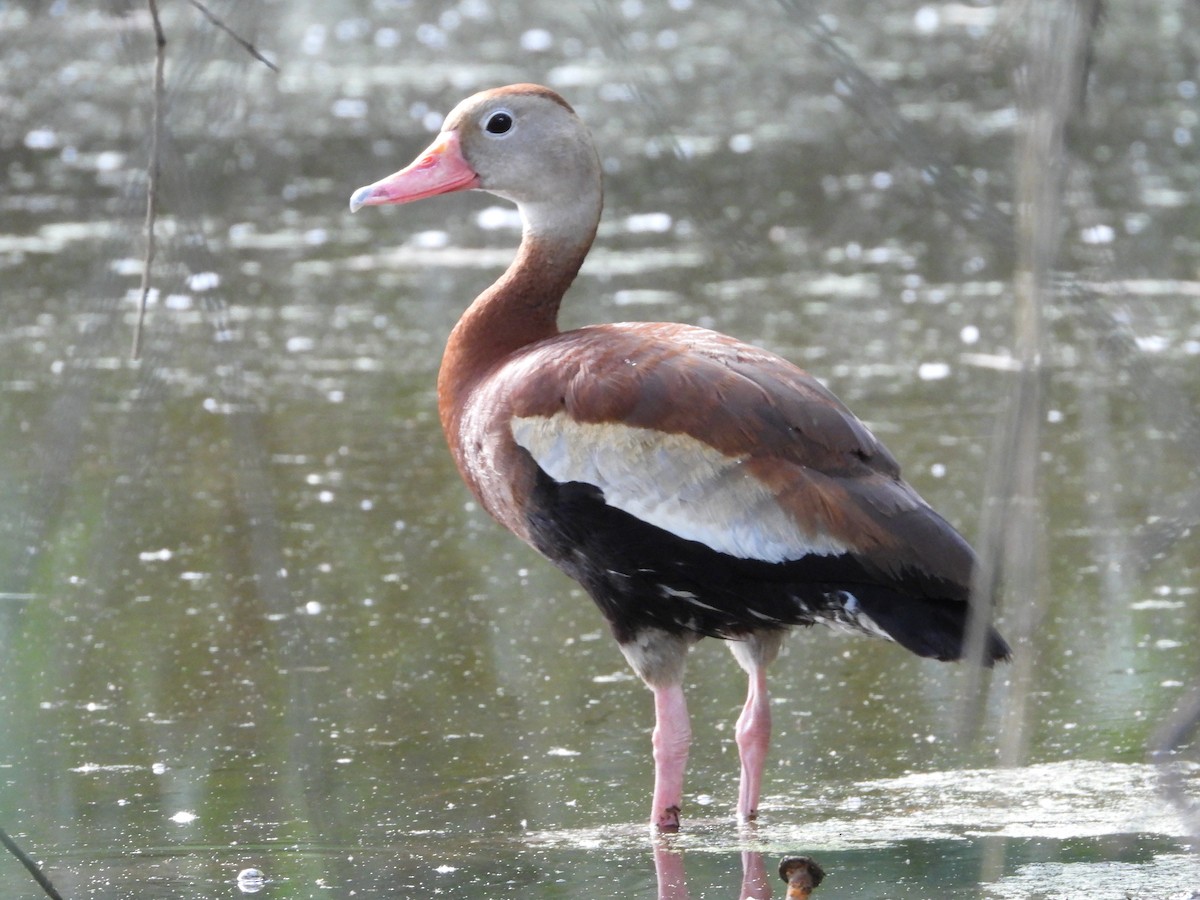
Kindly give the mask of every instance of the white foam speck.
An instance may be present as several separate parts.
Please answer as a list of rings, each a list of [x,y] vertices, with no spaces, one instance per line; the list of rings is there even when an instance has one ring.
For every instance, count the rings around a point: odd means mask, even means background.
[[[918,376],[921,380],[930,381],[943,379],[949,376],[951,370],[949,364],[944,362],[928,362],[920,364],[918,368]]]
[[[926,34],[934,32],[940,27],[941,21],[941,16],[938,10],[932,6],[921,6],[914,15],[914,24],[917,31]]]
[[[753,137],[749,134],[741,133],[732,136],[729,140],[728,144],[731,151],[738,154],[743,154],[749,152],[753,149],[754,143]]]
[[[415,234],[409,239],[408,244],[421,249],[441,249],[449,246],[450,238],[447,232],[439,230],[427,230]]]
[[[670,231],[673,224],[673,220],[669,213],[662,212],[645,213],[635,214],[626,217],[625,226],[628,231],[634,233],[664,233]]]
[[[520,216],[515,207],[501,206],[489,206],[479,212],[476,216],[476,225],[485,230],[520,230],[522,225]]]
[[[544,29],[536,28],[525,31],[520,38],[520,44],[522,48],[527,51],[538,52],[548,50],[553,44],[554,40],[552,34]]]
[[[394,28],[388,27],[384,27],[377,30],[374,36],[374,42],[377,47],[387,49],[397,46],[400,42],[400,32]]]
[[[288,339],[286,343],[286,348],[288,352],[304,352],[312,350],[315,345],[315,339],[305,336],[295,336]]]
[[[1113,228],[1107,225],[1096,225],[1081,230],[1080,237],[1083,242],[1089,244],[1103,244],[1110,243],[1114,240],[1115,232]]]
[[[220,283],[220,275],[215,272],[208,271],[193,273],[188,277],[187,282],[189,289],[196,291],[206,291],[216,288]]]
[[[110,269],[116,274],[126,276],[140,275],[144,267],[144,260],[129,257],[113,260],[109,265]]]
[[[1139,336],[1136,340],[1137,345],[1142,351],[1154,353],[1164,351],[1169,345],[1169,341],[1165,336],[1157,335],[1151,335],[1149,336]]]
[[[122,164],[124,160],[124,154],[114,151],[104,151],[97,155],[95,159],[95,168],[99,171],[113,171],[119,168]]]
[[[333,102],[331,111],[333,116],[340,119],[362,119],[367,115],[368,105],[365,100],[358,98],[340,98]]]
[[[26,134],[24,140],[25,146],[30,149],[52,149],[57,145],[58,141],[56,133],[49,129],[33,129]]]

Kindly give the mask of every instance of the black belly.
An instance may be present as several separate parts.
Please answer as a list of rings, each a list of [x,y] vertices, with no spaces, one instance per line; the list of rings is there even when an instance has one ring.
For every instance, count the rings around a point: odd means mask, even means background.
[[[609,623],[617,640],[625,644],[647,629],[736,639],[757,631],[823,622],[890,638],[918,655],[946,660],[961,658],[967,617],[966,586],[941,583],[920,572],[889,575],[873,570],[869,561],[852,554],[804,557],[777,563],[735,557],[683,538],[606,504],[599,488],[578,482],[558,483],[540,470],[526,513],[534,546],[588,591]],[[989,631],[988,654],[991,660],[1006,658],[1010,650],[997,632]]]

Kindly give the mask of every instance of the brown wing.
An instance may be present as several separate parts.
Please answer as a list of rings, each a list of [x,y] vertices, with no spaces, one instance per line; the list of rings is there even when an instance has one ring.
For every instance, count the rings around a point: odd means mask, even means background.
[[[512,440],[555,481],[588,483],[602,491],[605,502],[658,527],[740,558],[779,562],[805,557],[850,554],[885,581],[916,578],[947,599],[965,599],[974,557],[967,543],[900,478],[897,462],[854,415],[811,376],[777,356],[707,330],[679,325],[602,325],[570,332],[528,348],[501,368],[471,402],[477,416],[487,414],[497,441]],[[500,468],[522,464],[501,447],[490,454]],[[495,508],[520,499],[512,497],[488,505],[513,528],[512,517]],[[519,491],[523,478],[507,478],[507,491]]]

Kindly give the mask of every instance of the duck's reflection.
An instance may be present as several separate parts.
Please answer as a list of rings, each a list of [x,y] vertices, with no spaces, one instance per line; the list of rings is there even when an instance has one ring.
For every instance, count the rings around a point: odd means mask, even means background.
[[[660,838],[654,843],[654,857],[658,900],[688,900],[683,851],[674,847],[667,841]],[[779,876],[788,884],[786,900],[807,900],[824,877],[822,868],[810,857],[786,857],[778,867]],[[758,851],[741,851],[742,879],[737,900],[769,900],[772,896],[771,879],[763,854]]]

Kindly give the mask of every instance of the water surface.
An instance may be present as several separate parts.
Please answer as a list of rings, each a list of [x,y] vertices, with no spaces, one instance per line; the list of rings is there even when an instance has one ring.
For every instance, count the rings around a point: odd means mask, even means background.
[[[732,729],[745,687],[729,654],[712,641],[698,647],[688,674],[695,732],[685,833],[656,848],[647,832],[651,706],[583,593],[490,521],[458,482],[437,425],[432,387],[443,341],[463,307],[510,259],[518,228],[502,201],[479,194],[348,216],[349,193],[408,162],[466,93],[519,79],[546,82],[565,94],[593,128],[609,180],[600,239],[564,308],[564,325],[643,318],[699,322],[766,346],[815,371],[886,441],[916,488],[970,537],[978,533],[995,424],[1012,380],[1012,250],[1007,238],[1015,114],[1010,68],[1021,38],[1003,6],[853,4],[822,20],[887,101],[877,110],[846,89],[847,73],[791,6],[759,2],[726,11],[689,3],[454,5],[328,0],[311,4],[211,5],[282,66],[276,76],[182,5],[167,8],[169,107],[154,295],[142,361],[127,356],[141,262],[152,45],[142,8],[0,5],[0,156],[6,181],[0,212],[0,819],[70,897],[240,897],[239,871],[261,869],[264,896],[651,896],[676,890],[682,867],[691,897],[737,897],[745,866],[771,872],[784,854],[813,854],[831,874],[816,896],[870,898],[1187,898],[1200,884],[1188,830],[1145,748],[1197,679],[1197,398],[1200,394],[1200,225],[1194,6],[1179,2],[1110,10],[1096,43],[1087,109],[1073,128],[1060,292],[1051,306],[1043,438],[1044,595],[1004,598],[1001,627],[1033,603],[1031,693],[1000,668],[984,687],[978,735],[961,739],[954,711],[970,687],[968,672],[816,629],[795,634],[772,675],[777,728],[759,829],[742,832],[732,821],[737,769]],[[24,871],[0,860],[0,894],[37,896]],[[1178,754],[1184,784],[1196,794],[1195,740]],[[1001,768],[999,746],[1017,730],[1021,765]]]

